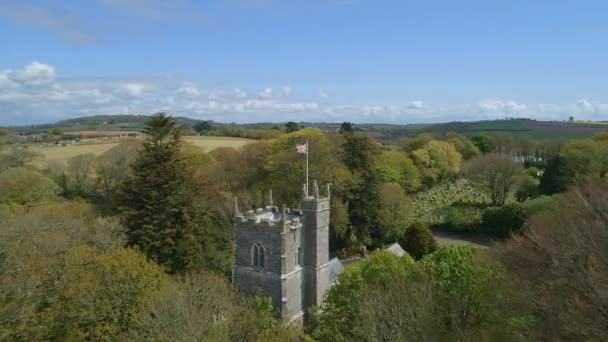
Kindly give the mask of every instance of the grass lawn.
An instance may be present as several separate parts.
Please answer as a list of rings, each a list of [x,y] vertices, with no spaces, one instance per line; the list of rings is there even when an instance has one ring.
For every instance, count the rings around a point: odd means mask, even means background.
[[[57,161],[66,160],[70,158],[81,154],[92,153],[96,155],[102,154],[113,147],[118,145],[118,142],[94,143],[89,144],[85,143],[65,146],[43,147],[35,147],[29,149],[43,155],[45,157],[34,161],[33,164],[40,167],[44,167],[44,164],[53,161]],[[252,141],[250,139],[226,137],[192,136],[187,136],[183,138],[186,142],[203,149],[209,151],[218,147],[228,147],[239,148]]]
[[[202,148],[206,151],[209,151],[218,147],[230,147],[238,149],[254,140],[242,138],[225,137],[205,136],[186,136],[184,138],[186,142]]]

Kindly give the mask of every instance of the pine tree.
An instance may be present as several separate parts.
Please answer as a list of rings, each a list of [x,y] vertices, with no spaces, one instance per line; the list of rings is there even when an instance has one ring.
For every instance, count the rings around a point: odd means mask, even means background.
[[[164,266],[172,273],[182,273],[207,266],[205,258],[218,258],[208,254],[225,252],[212,244],[218,241],[227,246],[228,241],[212,234],[217,228],[212,226],[215,221],[197,201],[197,190],[192,181],[192,172],[180,152],[181,137],[174,120],[162,112],[149,118],[145,132],[147,136],[142,149],[132,167],[132,175],[126,179],[122,185],[119,200],[123,223],[126,229],[128,245],[137,247],[149,257]]]

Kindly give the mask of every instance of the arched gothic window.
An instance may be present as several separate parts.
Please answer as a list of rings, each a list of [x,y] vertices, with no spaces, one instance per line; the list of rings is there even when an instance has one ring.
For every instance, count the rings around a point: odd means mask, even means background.
[[[262,244],[258,242],[253,246],[252,255],[252,265],[255,267],[259,267],[264,268],[265,266],[265,249]]]

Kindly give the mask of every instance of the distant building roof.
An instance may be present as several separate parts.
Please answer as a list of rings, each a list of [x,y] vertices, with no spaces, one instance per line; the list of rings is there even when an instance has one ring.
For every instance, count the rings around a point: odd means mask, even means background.
[[[338,258],[334,258],[329,261],[329,266],[328,264],[329,270],[329,282],[332,283],[336,281],[341,273],[344,271],[344,267]]]
[[[399,257],[401,257],[406,253],[402,247],[396,242],[395,243],[388,247],[386,249]]]

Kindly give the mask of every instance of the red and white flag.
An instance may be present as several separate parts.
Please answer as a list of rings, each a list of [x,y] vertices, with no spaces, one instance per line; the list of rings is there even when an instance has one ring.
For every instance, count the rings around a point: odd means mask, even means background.
[[[298,144],[296,145],[296,149],[297,153],[303,154],[307,153],[307,143],[305,144]]]

